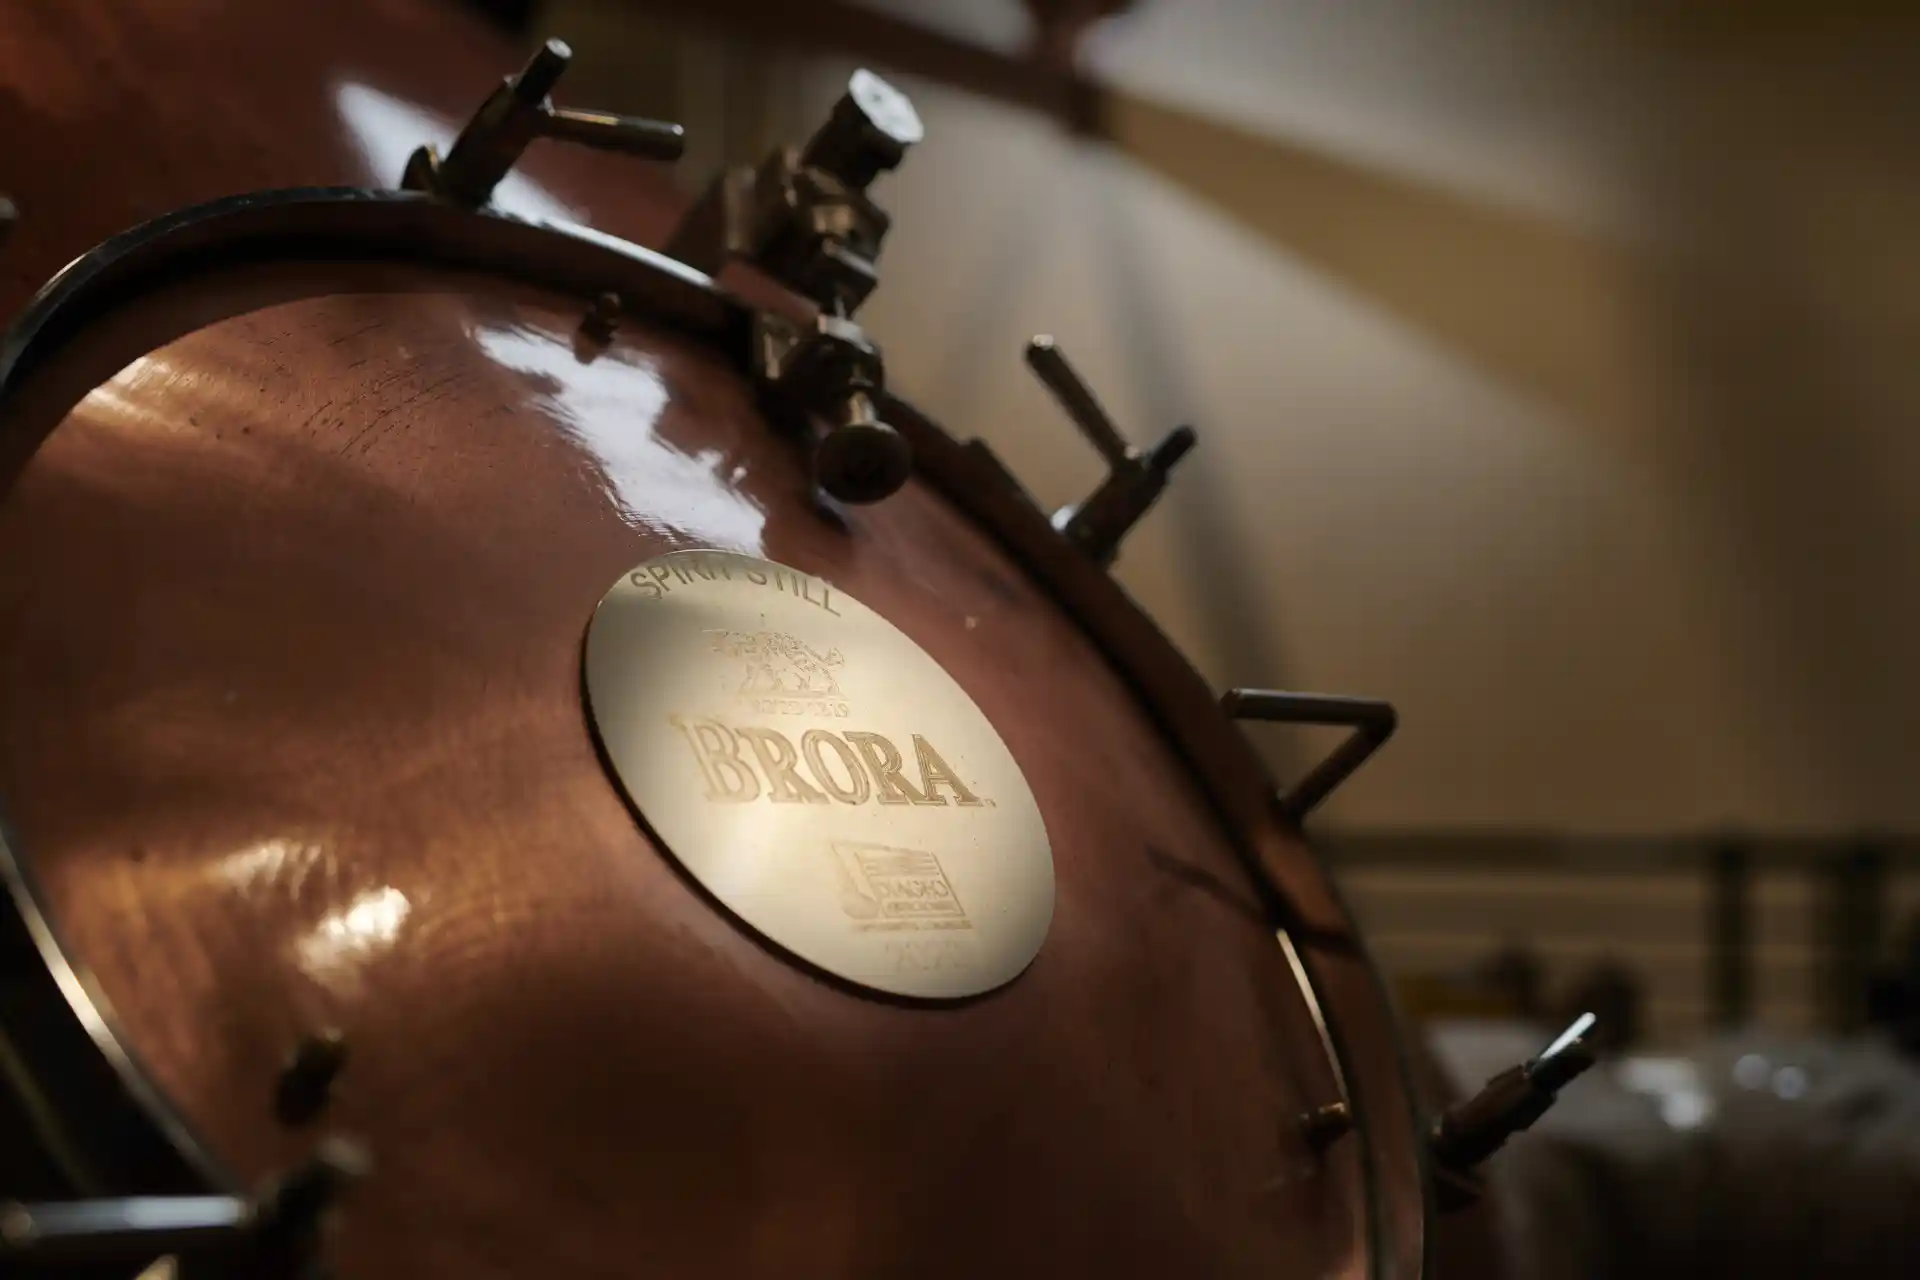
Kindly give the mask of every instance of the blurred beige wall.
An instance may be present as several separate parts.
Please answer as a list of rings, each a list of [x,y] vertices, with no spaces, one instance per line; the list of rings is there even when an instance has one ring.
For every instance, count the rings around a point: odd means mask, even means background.
[[[1734,19],[1677,22],[1675,6],[1495,4],[1488,0],[1161,0],[1098,37],[1090,64],[1124,89],[1114,147],[1075,141],[1037,118],[901,76],[927,121],[928,141],[875,190],[896,217],[881,290],[862,316],[886,347],[893,383],[961,435],[982,435],[1049,504],[1081,496],[1098,474],[1093,457],[1025,371],[1019,350],[1030,333],[1053,332],[1137,441],[1190,419],[1203,437],[1168,498],[1128,544],[1117,572],[1213,681],[1378,694],[1400,705],[1401,737],[1329,806],[1327,820],[1350,826],[1538,825],[1587,831],[1920,827],[1920,84],[1911,22],[1782,11],[1743,35]],[[697,40],[658,64],[684,119],[734,153],[810,129],[848,71]],[[1013,0],[899,3],[882,6],[1006,45],[1021,31]],[[563,0],[548,25],[567,34],[615,0]]]

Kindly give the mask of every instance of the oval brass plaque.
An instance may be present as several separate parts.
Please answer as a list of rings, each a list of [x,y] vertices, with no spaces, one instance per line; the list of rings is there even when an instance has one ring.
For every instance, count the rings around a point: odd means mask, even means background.
[[[944,669],[887,620],[819,579],[767,561],[731,553],[689,550],[660,557],[627,574],[602,600],[588,633],[584,665],[589,712],[618,779],[648,825],[687,871],[745,923],[793,955],[853,983],[901,996],[947,999],[982,993],[1014,979],[1037,955],[1054,909],[1050,846],[1038,807],[1017,764],[985,716]]]

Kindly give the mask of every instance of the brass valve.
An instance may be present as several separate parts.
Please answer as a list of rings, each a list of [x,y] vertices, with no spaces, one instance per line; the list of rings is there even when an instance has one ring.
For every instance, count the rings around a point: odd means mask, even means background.
[[[857,70],[830,115],[803,148],[780,147],[755,168],[736,168],[720,175],[685,216],[668,241],[666,254],[709,275],[717,275],[730,259],[743,260],[832,316],[851,317],[878,285],[877,260],[891,220],[869,197],[866,189],[880,173],[896,168],[923,134],[920,120],[906,97],[872,72]]]

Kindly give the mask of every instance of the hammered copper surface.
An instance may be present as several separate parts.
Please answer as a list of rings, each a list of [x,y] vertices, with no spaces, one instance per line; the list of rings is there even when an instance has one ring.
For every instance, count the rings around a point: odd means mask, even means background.
[[[965,1276],[1027,1274],[1313,1277],[1365,1269],[1358,1142],[1339,1143],[1319,1173],[1292,1119],[1335,1094],[1316,1033],[1247,878],[1197,786],[1107,662],[993,542],[919,482],[841,525],[809,505],[799,450],[767,430],[744,384],[709,352],[638,324],[585,364],[572,346],[581,305],[477,277],[336,266],[210,275],[103,321],[46,371],[3,428],[25,439],[58,425],[0,505],[0,799],[75,953],[96,972],[134,1046],[219,1153],[259,1177],[312,1141],[272,1123],[273,1074],[303,1031],[341,1027],[353,1054],[328,1124],[365,1137],[380,1166],[343,1217],[345,1275]],[[680,547],[719,547],[789,563],[859,597],[940,661],[993,723],[1027,777],[1052,839],[1058,889],[1052,931],[1029,971],[1005,989],[957,1008],[908,1008],[850,994],[779,960],[710,906],[641,832],[597,757],[580,696],[581,637],[606,584],[641,560]]]

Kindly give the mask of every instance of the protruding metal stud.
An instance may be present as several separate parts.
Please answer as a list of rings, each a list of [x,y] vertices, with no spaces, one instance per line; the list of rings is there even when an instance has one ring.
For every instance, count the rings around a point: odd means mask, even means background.
[[[312,1156],[274,1182],[256,1202],[256,1216],[263,1232],[301,1232],[311,1229],[322,1215],[343,1193],[368,1176],[372,1169],[371,1156],[358,1141],[334,1135],[321,1141]]]
[[[1398,723],[1394,706],[1381,700],[1241,688],[1232,690],[1221,698],[1222,710],[1232,718],[1320,726],[1351,726],[1355,731],[1302,779],[1280,797],[1280,807],[1295,824],[1302,821],[1391,737]]]
[[[366,1150],[355,1141],[335,1136],[324,1140],[309,1159],[273,1183],[254,1201],[253,1226],[237,1252],[234,1275],[307,1277],[319,1274],[324,1230],[331,1211],[345,1194],[370,1173],[373,1166]],[[188,1266],[188,1275],[198,1273]]]
[[[1481,1193],[1476,1168],[1500,1149],[1511,1136],[1530,1127],[1554,1104],[1561,1089],[1593,1066],[1597,1058],[1585,1038],[1598,1021],[1591,1012],[1581,1016],[1537,1057],[1492,1078],[1476,1095],[1441,1114],[1428,1137],[1438,1201],[1443,1209],[1452,1210],[1469,1206]]]
[[[1101,565],[1112,564],[1121,541],[1164,491],[1172,468],[1198,440],[1193,427],[1181,425],[1144,453],[1127,444],[1088,387],[1068,363],[1051,336],[1039,334],[1028,343],[1026,361],[1108,465],[1109,476],[1086,501],[1060,509],[1053,518],[1054,526],[1072,543]]]
[[[162,1253],[221,1246],[237,1239],[251,1226],[253,1208],[244,1197],[217,1196],[151,1197],[0,1206],[0,1264],[15,1259],[44,1263],[147,1259]]]
[[[618,325],[623,309],[623,301],[617,293],[603,292],[591,304],[581,323],[582,335],[596,343],[603,344],[610,341]]]
[[[508,79],[486,100],[459,135],[443,159],[432,145],[418,148],[409,159],[401,185],[469,208],[483,206],[532,141],[545,137],[656,160],[677,161],[684,152],[684,130],[676,124],[597,112],[555,108],[547,98],[570,63],[572,52],[562,40],[548,40],[518,75]]]
[[[284,1125],[295,1126],[310,1123],[322,1113],[330,1102],[333,1086],[348,1059],[347,1041],[340,1031],[330,1029],[304,1038],[294,1052],[278,1078],[275,1093],[275,1115]]]
[[[342,1193],[372,1168],[364,1149],[348,1140],[333,1137],[321,1143],[314,1156],[253,1199],[228,1195],[100,1199],[59,1203],[0,1205],[0,1264],[89,1262],[143,1265],[159,1254],[177,1254],[184,1260],[216,1259],[237,1264],[232,1275],[306,1275],[300,1264],[313,1256],[322,1219]]]
[[[1324,1151],[1353,1128],[1353,1117],[1349,1104],[1343,1100],[1325,1104],[1303,1114],[1300,1118],[1302,1135],[1309,1148],[1317,1154]]]

